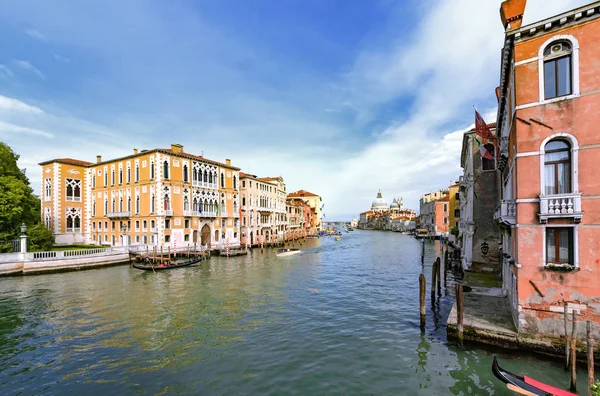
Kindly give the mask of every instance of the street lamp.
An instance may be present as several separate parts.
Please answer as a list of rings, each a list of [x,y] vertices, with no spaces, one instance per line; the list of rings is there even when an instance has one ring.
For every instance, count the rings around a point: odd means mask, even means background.
[[[22,223],[21,227],[20,225],[20,230],[23,237],[26,233],[27,229],[27,227],[25,223]]]

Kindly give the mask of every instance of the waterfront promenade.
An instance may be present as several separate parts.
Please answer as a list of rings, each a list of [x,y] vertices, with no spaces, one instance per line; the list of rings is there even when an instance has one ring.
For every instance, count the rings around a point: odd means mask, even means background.
[[[346,232],[339,243],[329,238],[305,241],[302,255],[277,260],[272,249],[254,249],[248,257],[214,257],[198,266],[155,274],[121,266],[36,276],[0,278],[0,386],[4,394],[205,394],[218,395],[393,394],[438,395],[453,394],[511,395],[490,371],[493,355],[497,354],[506,368],[566,389],[569,382],[560,362],[526,354],[466,346],[462,349],[447,341],[445,322],[454,302],[452,277],[437,304],[427,303],[427,326],[424,334],[419,330],[418,303],[418,276],[423,271],[430,287],[431,264],[441,251],[438,242],[426,242],[425,265],[420,264],[421,243],[408,235],[367,231]],[[580,375],[581,389],[585,389],[585,376]]]

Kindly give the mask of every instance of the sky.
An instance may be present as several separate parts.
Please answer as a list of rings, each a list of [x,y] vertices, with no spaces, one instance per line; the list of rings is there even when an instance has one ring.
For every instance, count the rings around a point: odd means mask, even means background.
[[[494,90],[499,83],[500,52],[504,37],[499,15],[500,1],[490,0],[195,0],[89,0],[0,0],[0,139],[20,155],[19,166],[25,169],[35,191],[40,193],[40,161],[68,157],[94,162],[97,154],[106,159],[132,154],[133,149],[169,148],[171,143],[184,144],[185,151],[218,161],[232,160],[232,164],[259,176],[283,176],[289,191],[304,189],[322,195],[326,221],[349,220],[369,208],[379,189],[390,204],[394,197],[403,197],[406,206],[418,210],[418,198],[424,193],[449,186],[461,174],[460,159],[463,132],[473,126],[475,105],[487,122],[494,122],[497,103]],[[586,0],[529,0],[523,23],[531,23],[590,2]]]

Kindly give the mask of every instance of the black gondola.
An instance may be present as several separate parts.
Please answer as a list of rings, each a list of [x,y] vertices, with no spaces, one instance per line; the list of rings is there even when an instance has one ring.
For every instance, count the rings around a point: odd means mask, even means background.
[[[152,265],[150,260],[146,260],[146,264],[142,265],[142,264],[133,263],[132,266],[137,269],[151,271],[155,271],[162,270],[171,269],[189,266],[196,263],[202,261],[202,258],[197,258],[191,260],[178,263],[163,263],[156,265]]]
[[[492,371],[495,376],[503,382],[507,384],[508,388],[513,391],[525,395],[548,396],[576,396],[578,395],[551,386],[540,382],[526,376],[519,376],[511,373],[503,369],[498,365],[497,358],[494,356]]]

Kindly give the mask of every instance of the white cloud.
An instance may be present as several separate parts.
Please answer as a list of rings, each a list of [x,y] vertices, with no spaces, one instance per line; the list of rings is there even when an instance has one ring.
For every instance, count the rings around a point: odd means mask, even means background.
[[[39,77],[40,79],[45,80],[46,80],[46,78],[44,74],[37,68],[29,62],[28,61],[18,60],[13,60],[13,65],[21,69],[32,73]]]
[[[29,105],[19,100],[12,98],[0,95],[0,111],[4,110],[5,111],[13,111],[26,113],[37,114],[41,114],[45,112],[37,107]]]
[[[47,40],[45,35],[44,35],[36,29],[31,28],[26,30],[25,29],[25,33],[30,36],[34,38],[42,41],[46,41]]]
[[[37,136],[48,138],[52,138],[55,136],[51,133],[37,129],[20,126],[9,123],[5,123],[0,121],[0,135],[5,134],[5,135],[14,133],[19,134],[19,137],[23,137],[23,134],[27,134]]]
[[[67,63],[71,63],[71,59],[68,58],[55,53],[54,52],[53,56],[57,61]]]

